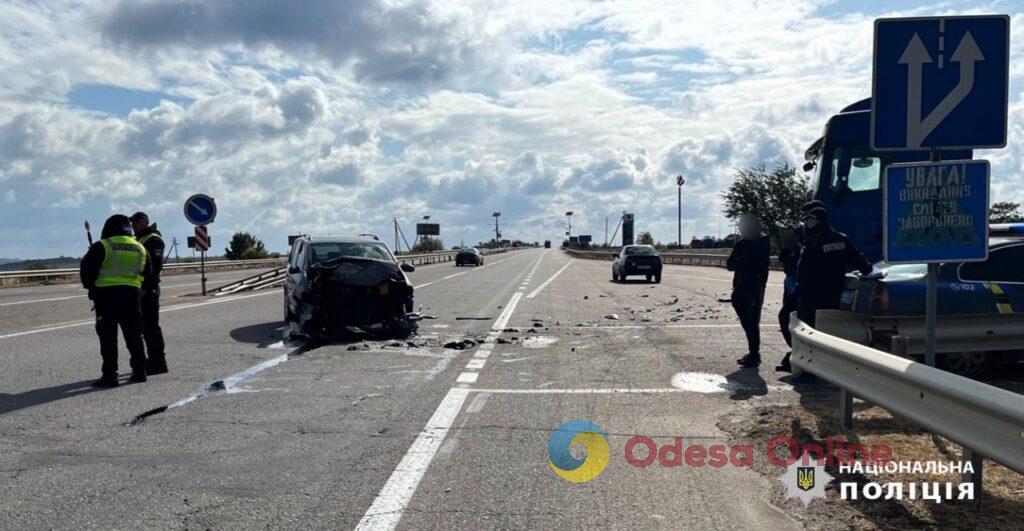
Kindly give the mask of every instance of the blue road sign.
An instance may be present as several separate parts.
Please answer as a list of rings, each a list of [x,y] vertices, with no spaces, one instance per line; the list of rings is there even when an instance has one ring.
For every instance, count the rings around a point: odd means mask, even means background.
[[[213,222],[217,213],[217,208],[214,199],[204,194],[195,194],[187,199],[184,205],[184,214],[186,219],[191,223],[195,225],[206,225]]]
[[[908,150],[1001,148],[1006,146],[1009,81],[1009,17],[1005,15],[882,19],[875,20],[871,144],[874,150]]]
[[[895,263],[961,262],[986,260],[988,255],[988,217],[990,165],[986,160],[963,160],[945,162],[894,164],[887,167],[884,186],[884,249],[886,262]]]

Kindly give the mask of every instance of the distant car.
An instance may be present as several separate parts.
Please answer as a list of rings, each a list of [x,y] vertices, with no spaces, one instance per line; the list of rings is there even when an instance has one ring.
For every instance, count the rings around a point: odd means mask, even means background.
[[[549,249],[547,248],[551,248],[551,242],[550,240],[546,240],[544,243],[544,248]]]
[[[286,322],[295,324],[302,333],[325,338],[337,336],[351,326],[404,338],[416,330],[416,324],[409,315],[413,310],[413,287],[404,273],[416,270],[412,265],[398,262],[386,245],[372,236],[344,237],[322,237],[301,236],[294,238],[288,260],[284,285],[284,317]]]
[[[1012,313],[1024,311],[1024,225],[994,225],[990,233],[989,260],[982,262],[940,264],[938,278],[938,315],[965,314]],[[926,303],[927,264],[890,264],[880,263],[879,268],[886,272],[886,277],[875,280],[864,280],[851,275],[847,277],[846,286],[839,309],[857,313],[881,316],[924,316]],[[991,356],[982,351],[952,355],[940,355],[937,360],[942,368],[970,376],[981,374],[989,366]]]
[[[662,272],[662,263],[659,255],[652,245],[630,245],[622,248],[620,252],[616,254],[612,266],[612,281],[624,281],[630,275],[643,275],[648,281],[652,280],[656,283],[660,283]]]
[[[471,264],[475,266],[482,266],[484,262],[484,257],[477,248],[463,248],[458,251],[455,258],[455,266],[461,266]]]

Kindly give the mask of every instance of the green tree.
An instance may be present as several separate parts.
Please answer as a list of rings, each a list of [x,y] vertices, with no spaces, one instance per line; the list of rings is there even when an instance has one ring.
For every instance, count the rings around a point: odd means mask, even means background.
[[[763,163],[747,169],[736,170],[735,180],[722,195],[724,202],[724,214],[730,219],[737,219],[744,213],[753,213],[760,217],[768,235],[777,243],[782,229],[796,227],[803,219],[799,207],[807,201],[811,193],[808,180],[801,176],[797,175],[796,168],[785,162],[769,171]]]
[[[251,234],[247,232],[236,232],[233,236],[230,242],[229,247],[225,248],[225,258],[229,260],[237,260],[260,259],[269,257],[269,254],[265,247],[263,242],[257,239]]]
[[[1017,223],[1024,222],[1024,215],[1020,210],[1020,204],[1011,202],[999,202],[992,204],[989,210],[989,223]]]
[[[424,236],[413,246],[412,251],[422,253],[438,251],[444,250],[444,245],[441,239],[437,238],[432,238],[428,236]]]
[[[653,237],[650,232],[646,231],[642,232],[637,236],[636,243],[642,245],[654,245],[655,241]]]

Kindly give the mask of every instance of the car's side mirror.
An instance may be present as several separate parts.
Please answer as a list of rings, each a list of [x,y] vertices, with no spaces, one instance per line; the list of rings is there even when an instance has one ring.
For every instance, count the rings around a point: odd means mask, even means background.
[[[287,270],[289,274],[296,274],[301,273],[301,269],[297,266],[293,265],[294,266],[289,266],[288,270]]]
[[[405,272],[414,272],[416,267],[411,264],[402,262],[400,266],[401,270]]]

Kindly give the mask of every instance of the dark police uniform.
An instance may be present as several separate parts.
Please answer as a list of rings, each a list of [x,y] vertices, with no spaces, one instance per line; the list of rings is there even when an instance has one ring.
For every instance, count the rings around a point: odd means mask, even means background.
[[[142,317],[142,330],[146,348],[147,360],[147,374],[157,374],[167,372],[167,368],[165,352],[165,342],[159,322],[160,304],[160,283],[165,251],[165,243],[156,225],[152,224],[134,235],[146,250],[151,264],[151,275],[143,282],[141,303]]]
[[[755,360],[759,360],[760,332],[759,324],[770,263],[770,243],[767,237],[761,236],[752,240],[745,239],[738,241],[727,261],[727,269],[734,272],[732,298],[732,304],[744,330],[748,344],[748,355]]]
[[[123,216],[124,220],[123,230],[120,223],[112,224],[117,228],[112,230],[109,220],[102,239],[91,246],[80,265],[80,274],[83,286],[88,289],[95,304],[96,322],[96,331],[99,337],[102,360],[102,377],[93,384],[106,387],[117,385],[118,360],[117,331],[120,326],[129,353],[133,381],[146,381],[146,360],[142,336],[141,288],[144,280],[152,274],[145,248],[130,235],[127,218]]]
[[[781,249],[779,255],[779,260],[783,268],[785,275],[785,282],[782,307],[778,315],[778,320],[781,327],[781,330],[787,345],[792,346],[791,335],[789,330],[790,316],[792,312],[797,310],[797,302],[796,285],[798,266],[800,255],[800,246],[795,246],[788,249]]]
[[[845,286],[845,274],[852,266],[865,275],[871,272],[872,268],[863,255],[854,245],[848,236],[831,228],[827,221],[822,221],[812,229],[806,231],[797,271],[797,310],[800,320],[812,326],[816,325],[815,312],[820,309],[837,309]]]

